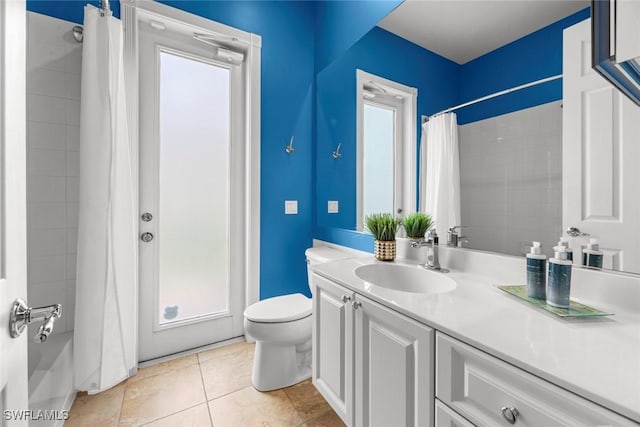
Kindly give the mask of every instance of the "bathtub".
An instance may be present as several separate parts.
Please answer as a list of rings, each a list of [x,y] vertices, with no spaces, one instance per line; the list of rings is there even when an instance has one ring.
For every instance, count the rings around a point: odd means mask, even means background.
[[[73,382],[73,331],[51,335],[45,343],[38,344],[30,340],[28,351],[29,378],[28,382],[29,390],[29,409],[33,411],[57,411],[61,414],[70,409],[76,394]],[[31,421],[29,426],[62,426],[65,421],[61,419],[54,421]]]

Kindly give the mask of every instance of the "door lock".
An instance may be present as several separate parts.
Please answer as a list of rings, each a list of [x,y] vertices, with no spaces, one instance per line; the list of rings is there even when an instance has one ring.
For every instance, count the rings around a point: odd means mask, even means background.
[[[142,233],[140,237],[141,240],[146,243],[150,242],[154,239],[154,235],[153,234],[149,232],[144,232],[146,233]]]

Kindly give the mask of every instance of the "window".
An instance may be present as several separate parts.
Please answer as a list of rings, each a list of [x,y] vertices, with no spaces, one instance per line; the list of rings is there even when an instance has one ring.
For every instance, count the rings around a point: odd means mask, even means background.
[[[362,230],[365,216],[375,213],[389,213],[396,215],[416,210],[416,106],[417,90],[365,72],[357,69],[357,156],[357,229]]]

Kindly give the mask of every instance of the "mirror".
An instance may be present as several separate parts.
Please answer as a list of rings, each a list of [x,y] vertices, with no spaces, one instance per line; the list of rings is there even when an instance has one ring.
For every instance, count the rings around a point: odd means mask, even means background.
[[[561,12],[546,23],[493,48],[484,47],[488,53],[475,58],[462,47],[457,51],[463,58],[460,63],[426,49],[384,29],[387,19],[400,10],[406,1],[342,55],[317,74],[316,117],[316,221],[319,237],[333,235],[338,230],[355,230],[357,222],[356,191],[356,68],[418,89],[415,125],[419,143],[421,132],[420,116],[430,116],[461,103],[538,80],[562,74],[562,34],[564,29],[590,17],[589,2],[583,1],[567,2],[572,9]],[[548,255],[562,233],[563,192],[562,185],[562,80],[557,78],[537,85],[491,99],[457,111],[460,136],[463,225],[470,225],[463,234],[471,237],[465,247],[522,256],[532,240],[542,240]],[[456,13],[443,13],[440,19],[454,41],[462,43],[449,19],[459,17],[459,8],[478,2],[447,2]],[[514,27],[511,17],[498,14],[495,20],[486,25]],[[484,216],[475,209],[481,204],[501,207],[503,211]],[[328,213],[327,201],[339,201],[338,213]],[[555,8],[558,2],[534,2],[536,8]],[[330,154],[340,142],[342,156],[335,160]],[[479,138],[493,139],[490,145],[469,143]],[[499,4],[505,10],[510,3],[520,5],[524,2],[485,2]],[[504,200],[493,199],[497,188],[502,188]],[[543,187],[543,191],[531,196],[536,186]],[[465,15],[483,16],[492,14],[475,14],[465,11]],[[422,29],[435,27],[422,22]],[[446,230],[439,230],[440,236],[446,236]],[[435,1],[409,3],[447,3]],[[519,226],[521,234],[513,232]],[[591,129],[597,131],[597,123]]]

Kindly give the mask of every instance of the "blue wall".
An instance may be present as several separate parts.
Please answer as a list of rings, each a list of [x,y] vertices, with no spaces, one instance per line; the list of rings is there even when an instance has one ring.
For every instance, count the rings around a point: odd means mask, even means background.
[[[314,72],[314,44],[315,4],[306,2],[257,1],[163,1],[169,5],[262,36],[261,91],[261,256],[260,293],[262,298],[293,292],[303,292],[309,295],[304,250],[312,244],[312,172]],[[78,23],[82,22],[84,1],[32,1],[27,2],[28,10]],[[298,200],[298,215],[284,215],[284,200]],[[291,157],[285,153],[284,147],[295,134],[295,152]],[[114,12],[118,5],[112,1]]]
[[[321,228],[325,227],[355,229],[356,222],[356,68],[418,89],[416,125],[419,139],[420,133],[420,116],[432,114],[458,102],[459,65],[380,28],[375,27],[346,52],[317,75],[316,120],[316,196],[317,204],[315,237],[327,239]],[[339,200],[339,214],[327,214],[327,200]],[[334,159],[331,154],[338,143],[342,143],[341,149],[342,155],[339,159]]]
[[[317,71],[321,70],[341,55],[380,21],[384,17],[404,0],[364,0],[354,1],[334,0],[316,1],[316,40],[315,67]]]
[[[589,18],[591,9],[587,8],[462,65],[460,69],[460,98],[462,103],[504,90],[555,75],[562,74],[563,29]],[[555,101],[562,98],[562,81],[560,79],[529,88],[458,110],[458,124],[464,124]]]

